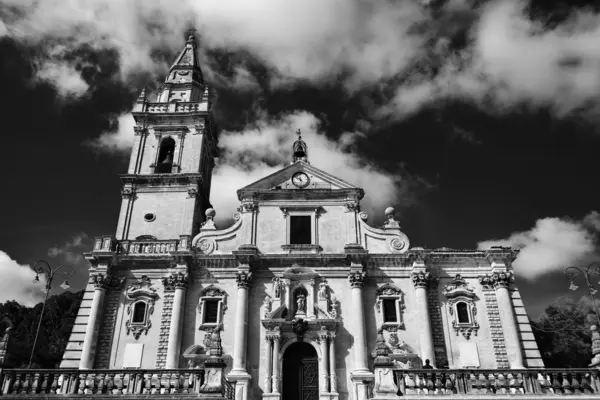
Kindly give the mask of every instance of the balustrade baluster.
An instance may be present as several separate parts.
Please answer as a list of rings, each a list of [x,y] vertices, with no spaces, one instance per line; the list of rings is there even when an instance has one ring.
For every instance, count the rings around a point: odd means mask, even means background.
[[[435,375],[434,384],[434,393],[437,394],[444,394],[444,386],[442,380],[445,374],[440,373],[436,373]]]
[[[589,375],[585,373],[581,373],[581,385],[584,394],[589,394],[595,392],[590,384]]]
[[[86,385],[87,373],[83,372],[82,372],[78,375],[79,381],[81,383],[76,390],[76,393],[81,394],[86,394],[85,389],[86,391]]]
[[[43,394],[47,394],[48,392],[49,387],[48,382],[50,374],[49,372],[44,372],[42,376],[42,382],[40,388],[40,392]]]
[[[107,394],[114,394],[113,390],[114,390],[115,383],[114,382],[114,378],[115,374],[113,373],[108,373],[107,376],[108,374],[107,383],[106,381]]]
[[[124,374],[118,373],[119,374],[115,374],[115,380],[116,394],[123,394],[123,390],[124,384],[123,379],[124,381]]]
[[[160,379],[158,374],[157,373],[153,373],[151,379],[150,393],[153,394],[159,394],[161,385],[160,384]]]
[[[582,394],[581,385],[578,378],[577,373],[572,373],[571,376],[571,389],[574,394]]]
[[[568,372],[563,372],[562,375],[562,390],[564,394],[572,394],[570,379],[568,378],[570,378],[567,373]]]
[[[39,392],[40,382],[40,374],[41,373],[37,372],[33,374],[33,378],[31,386],[30,393],[35,394],[36,394]]]
[[[102,373],[98,373],[96,376],[98,384],[97,382],[97,384],[95,393],[98,394],[103,394],[106,387],[105,380],[106,374]]]
[[[559,380],[558,374],[556,373],[551,373],[551,380],[553,391],[553,393],[558,394],[560,394],[562,390],[562,385]]]
[[[426,388],[426,384],[425,377],[423,373],[418,373],[417,376],[417,393],[420,394],[424,394],[424,389]]]
[[[52,376],[52,382],[50,386],[50,394],[57,394],[58,389],[59,385],[59,381],[60,375],[56,373],[53,373]]]
[[[405,382],[406,394],[416,394],[417,392],[417,387],[416,378],[414,373],[406,373],[405,376]]]
[[[591,382],[590,382],[593,389],[596,393],[600,392],[600,387],[598,379],[598,372],[595,370],[591,375]]]
[[[504,373],[499,373],[495,378],[496,382],[495,383],[495,388],[496,392],[500,391],[500,393],[505,394],[510,393],[509,387],[509,383],[506,376],[505,377]]]
[[[425,384],[426,390],[428,394],[432,393],[434,390],[434,384],[433,380],[434,378],[432,373],[428,373],[426,374],[425,375]]]
[[[24,376],[23,380],[21,384],[21,394],[28,394],[30,390],[32,381],[32,373],[28,372],[24,374]]]
[[[15,377],[12,387],[12,394],[18,394],[21,387],[21,373],[17,373],[16,372]]]

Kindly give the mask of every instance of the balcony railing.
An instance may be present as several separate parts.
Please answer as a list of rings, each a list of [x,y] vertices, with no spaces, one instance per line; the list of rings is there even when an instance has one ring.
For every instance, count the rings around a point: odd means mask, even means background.
[[[394,380],[398,387],[398,396],[423,395],[472,395],[476,396],[511,395],[528,395],[538,397],[542,396],[600,394],[600,371],[588,369],[551,369],[509,370],[394,370]],[[377,389],[377,380],[374,385]]]
[[[90,395],[143,395],[147,396],[158,395],[186,395],[202,393],[201,388],[204,382],[204,369],[154,370],[39,370],[5,369],[0,371],[0,379],[1,385],[0,397],[18,396],[24,398],[52,395],[71,395],[75,396]],[[234,391],[231,384],[223,378],[222,394],[225,398],[232,399]]]
[[[201,103],[193,102],[176,102],[172,103],[147,103],[145,111],[151,113],[183,113],[203,111]],[[206,106],[203,107],[206,108]]]
[[[159,240],[155,241],[142,240],[138,241],[121,241],[121,254],[126,255],[165,255],[171,252],[177,251],[178,240]]]

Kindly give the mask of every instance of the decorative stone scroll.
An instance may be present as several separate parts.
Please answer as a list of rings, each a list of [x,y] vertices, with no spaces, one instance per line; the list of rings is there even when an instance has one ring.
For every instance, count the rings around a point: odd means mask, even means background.
[[[404,294],[401,289],[394,285],[387,283],[377,289],[376,293],[377,299],[375,304],[377,312],[379,313],[382,323],[382,330],[396,331],[398,329],[404,329],[405,326],[403,320],[403,311],[405,308],[404,299],[403,301]],[[385,307],[392,307],[393,305],[394,314],[386,316]]]
[[[480,326],[476,320],[477,310],[475,302],[477,297],[474,291],[462,277],[459,273],[449,284],[444,287],[443,293],[448,299],[448,312],[453,318],[452,325],[456,332],[456,335],[462,334],[466,339],[470,339],[472,333],[476,336]]]
[[[147,334],[152,325],[149,317],[153,314],[155,302],[158,297],[156,290],[153,286],[151,281],[148,277],[143,275],[138,282],[131,285],[126,289],[125,296],[129,303],[127,306],[127,313],[129,317],[126,323],[126,331],[128,335],[132,333],[136,340],[140,337],[142,333]]]

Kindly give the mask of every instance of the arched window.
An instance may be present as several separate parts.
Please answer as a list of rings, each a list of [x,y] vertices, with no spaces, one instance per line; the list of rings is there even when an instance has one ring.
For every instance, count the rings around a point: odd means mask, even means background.
[[[167,137],[161,141],[159,151],[159,155],[157,164],[155,168],[155,173],[172,173],[173,157],[175,147],[175,140],[170,137]]]
[[[132,322],[133,323],[143,323],[145,322],[146,312],[146,303],[142,301],[140,301],[135,304],[133,313]]]
[[[464,302],[457,302],[456,306],[458,321],[459,324],[466,323],[470,323],[470,318],[469,314],[468,305]]]

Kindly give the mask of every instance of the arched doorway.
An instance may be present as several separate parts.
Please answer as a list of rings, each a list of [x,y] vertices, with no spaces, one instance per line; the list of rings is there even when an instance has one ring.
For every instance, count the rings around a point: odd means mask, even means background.
[[[283,399],[288,400],[318,400],[319,396],[319,382],[318,357],[315,348],[306,342],[296,342],[289,346],[286,350],[284,354],[282,369],[282,388]]]

